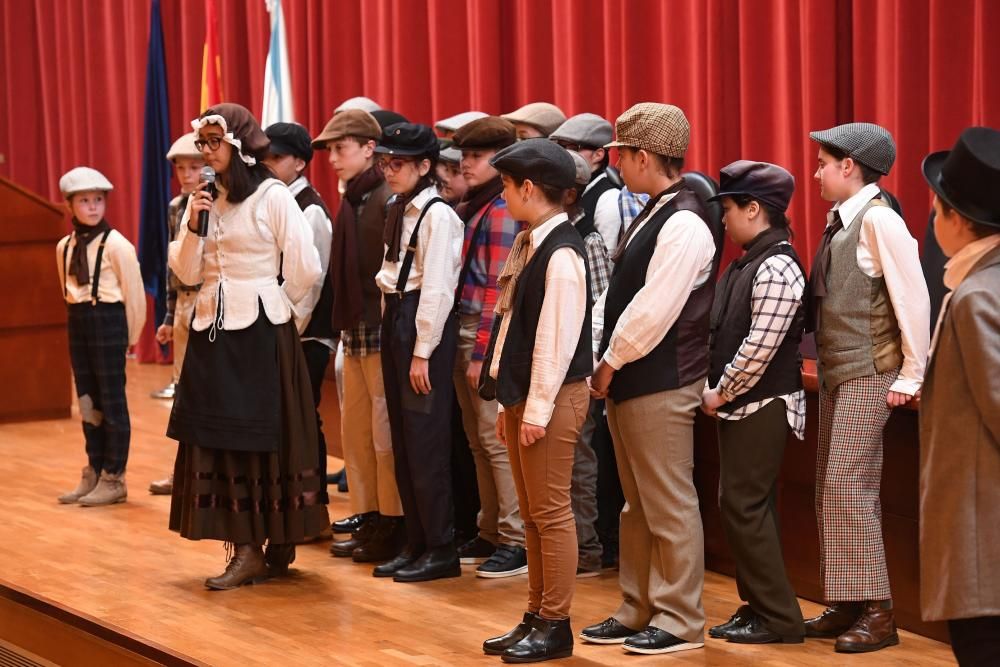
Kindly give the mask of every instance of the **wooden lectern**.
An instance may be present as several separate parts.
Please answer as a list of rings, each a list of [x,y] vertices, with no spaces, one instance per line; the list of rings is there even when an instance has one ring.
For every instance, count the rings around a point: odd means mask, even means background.
[[[55,250],[57,242],[66,233],[65,212],[63,208],[0,177],[0,284],[5,286],[4,302],[0,310],[0,422],[61,418],[70,417],[72,394],[72,377],[69,363],[65,305],[61,297]]]

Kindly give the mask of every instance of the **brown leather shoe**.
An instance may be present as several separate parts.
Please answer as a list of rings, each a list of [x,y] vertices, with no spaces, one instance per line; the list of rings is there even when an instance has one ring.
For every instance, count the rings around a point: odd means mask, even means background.
[[[205,586],[210,589],[217,590],[229,590],[237,588],[246,583],[253,583],[267,579],[268,570],[261,547],[253,544],[236,544],[235,553],[229,562],[223,574],[205,580]]]
[[[870,652],[899,644],[899,639],[894,621],[893,609],[881,609],[880,602],[867,602],[863,612],[850,629],[837,638],[835,648],[837,652],[853,653]]]
[[[275,544],[269,543],[266,548],[264,553],[264,557],[268,570],[269,577],[280,577],[288,575],[290,564],[294,562],[296,555],[295,544]]]
[[[860,602],[835,602],[817,617],[805,621],[806,637],[815,638],[836,638],[849,630],[863,613],[864,609],[864,604]]]

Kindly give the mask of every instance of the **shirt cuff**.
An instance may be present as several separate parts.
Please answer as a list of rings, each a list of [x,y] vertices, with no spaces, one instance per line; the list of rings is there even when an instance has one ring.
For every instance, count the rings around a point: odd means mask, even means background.
[[[425,359],[429,359],[433,352],[436,346],[428,342],[417,340],[414,346],[413,356]]]
[[[602,360],[604,361],[616,371],[620,370],[626,363],[615,354],[610,347],[606,350]]]
[[[920,389],[922,382],[900,377],[892,384],[889,390],[890,391],[901,393],[913,397]]]
[[[551,418],[554,407],[552,403],[535,398],[529,397],[526,402],[522,421],[529,424],[543,428],[546,428]]]

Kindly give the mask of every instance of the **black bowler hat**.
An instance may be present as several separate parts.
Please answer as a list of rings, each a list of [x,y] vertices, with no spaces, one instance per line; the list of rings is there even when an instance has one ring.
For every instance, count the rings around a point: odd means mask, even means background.
[[[375,153],[411,157],[427,157],[435,160],[438,158],[440,149],[438,139],[432,128],[426,125],[409,123],[396,123],[385,128],[382,137],[375,149]]]
[[[793,175],[780,166],[770,163],[739,160],[724,167],[720,172],[720,191],[709,200],[719,200],[725,196],[748,195],[781,211],[787,210],[795,185]]]
[[[1000,131],[985,127],[971,127],[964,130],[951,150],[935,152],[926,156],[922,165],[923,174],[929,185],[940,199],[964,217],[981,224],[1000,228],[1000,135]]]
[[[575,187],[576,175],[576,165],[568,151],[556,143],[546,138],[534,138],[521,141],[498,151],[490,160],[490,164],[498,170],[537,183],[568,189]]]
[[[313,156],[313,151],[311,138],[307,130],[302,126],[296,123],[276,122],[266,128],[265,133],[270,140],[269,152],[274,155],[290,155],[302,159],[308,164]]]

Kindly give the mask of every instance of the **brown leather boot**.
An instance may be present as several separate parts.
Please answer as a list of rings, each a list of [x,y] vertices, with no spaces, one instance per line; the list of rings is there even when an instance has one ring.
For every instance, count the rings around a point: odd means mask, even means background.
[[[152,482],[149,487],[149,492],[153,495],[171,495],[173,486],[173,476],[171,473],[167,478]]]
[[[235,553],[229,561],[223,574],[205,580],[205,586],[210,589],[217,590],[229,590],[237,588],[246,583],[254,583],[267,577],[268,569],[260,546],[251,544],[237,544],[235,548]]]
[[[96,487],[89,493],[79,499],[78,503],[83,506],[102,506],[125,502],[127,498],[127,489],[125,481],[125,473],[113,474],[102,471]]]
[[[290,564],[295,561],[295,544],[275,544],[269,543],[266,548],[264,558],[267,565],[268,572],[271,577],[276,577],[287,576]]]
[[[851,628],[865,610],[862,602],[835,602],[818,616],[805,621],[806,637],[815,638],[836,638]]]
[[[94,490],[98,482],[98,477],[96,471],[89,465],[82,469],[80,481],[75,489],[58,497],[58,502],[62,504],[68,504],[77,503],[79,499]]]
[[[894,621],[894,614],[892,608],[882,608],[880,601],[870,601],[865,604],[864,611],[850,629],[838,637],[835,646],[836,652],[856,653],[876,651],[889,646],[899,645],[899,639]]]

